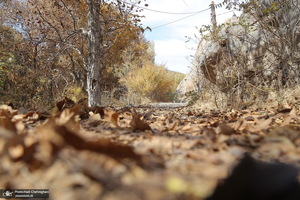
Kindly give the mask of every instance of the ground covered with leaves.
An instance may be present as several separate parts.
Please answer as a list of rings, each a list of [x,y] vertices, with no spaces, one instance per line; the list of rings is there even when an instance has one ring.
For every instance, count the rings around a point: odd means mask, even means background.
[[[100,107],[88,108],[84,102],[75,103],[67,99],[57,104],[57,108],[53,113],[15,109],[4,105],[0,106],[0,157],[1,161],[0,170],[0,188],[23,189],[50,189],[50,199],[95,199],[112,200],[123,199],[137,200],[206,199],[215,194],[211,199],[220,199],[216,193],[216,186],[229,185],[225,190],[227,194],[233,194],[222,199],[248,199],[244,196],[250,195],[249,199],[277,199],[272,197],[284,186],[288,186],[281,194],[295,194],[289,199],[298,198],[300,159],[300,113],[298,108],[258,110],[247,110],[222,112],[213,110],[200,110],[190,107],[170,108],[172,107],[156,108],[151,106],[118,108]],[[235,182],[227,178],[232,177],[234,168],[238,168]],[[262,183],[266,186],[256,187]],[[252,165],[256,170],[249,169]],[[266,181],[271,177],[270,182]]]

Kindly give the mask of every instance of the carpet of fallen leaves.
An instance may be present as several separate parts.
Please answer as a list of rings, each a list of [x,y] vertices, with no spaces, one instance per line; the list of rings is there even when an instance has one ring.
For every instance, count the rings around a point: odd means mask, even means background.
[[[211,110],[199,110],[187,107],[173,108],[133,107],[118,108],[102,107],[88,108],[83,101],[76,104],[67,98],[57,104],[56,111],[52,114],[44,112],[13,109],[5,105],[0,106],[0,189],[50,189],[50,199],[71,199],[136,200],[140,199],[147,200],[205,199],[213,193],[217,185],[229,176],[233,169],[246,153],[256,160],[271,162],[281,162],[300,168],[300,122],[299,109],[295,108],[259,110],[249,110],[222,112]]]

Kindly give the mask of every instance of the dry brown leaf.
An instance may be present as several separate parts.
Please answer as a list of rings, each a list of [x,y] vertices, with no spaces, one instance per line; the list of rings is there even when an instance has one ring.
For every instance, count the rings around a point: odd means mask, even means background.
[[[105,112],[104,114],[105,110],[104,112],[105,108],[104,107],[96,106],[92,107],[91,106],[90,111],[93,112],[94,114],[98,114],[98,112],[103,119],[104,117]]]
[[[13,109],[11,106],[5,105],[0,105],[0,110],[1,114],[4,110],[5,113],[8,113],[12,115],[16,115],[18,112],[18,111]]]
[[[12,159],[16,161],[20,159],[24,154],[25,150],[24,146],[21,144],[18,144],[14,145],[10,145],[8,148],[8,153],[11,158]]]
[[[12,123],[22,123],[22,132],[14,133],[0,127],[0,156],[1,160],[0,169],[0,188],[20,188],[29,187],[33,189],[35,185],[56,186],[51,188],[51,195],[55,197],[65,197],[62,199],[82,199],[89,194],[93,194],[90,199],[119,199],[129,192],[128,199],[143,199],[147,200],[158,199],[207,199],[207,193],[201,194],[201,189],[205,184],[209,192],[213,190],[217,181],[226,178],[237,160],[247,151],[263,160],[277,159],[297,164],[299,159],[299,148],[300,144],[299,133],[300,128],[297,123],[297,113],[293,110],[289,113],[283,113],[273,112],[269,110],[256,112],[244,111],[222,112],[193,110],[189,115],[189,109],[137,108],[133,111],[121,110],[117,113],[111,108],[100,107],[89,109],[83,101],[73,105],[69,108],[66,107],[56,115],[48,118],[42,126],[41,117],[38,112],[27,112],[17,115],[9,111],[2,112],[0,107],[0,115],[6,113],[8,117],[12,117]],[[169,174],[175,174],[186,182],[187,187],[184,193],[176,194],[165,188],[165,181]],[[171,180],[168,185],[175,191],[181,188],[182,184],[176,180]],[[89,119],[79,120],[78,115],[87,114],[90,110]],[[92,191],[99,191],[100,187],[101,196],[96,197]],[[153,132],[148,131],[150,121]],[[97,190],[87,190],[93,186]],[[44,178],[50,172],[51,177]],[[120,127],[115,129],[116,122]],[[135,175],[141,173],[135,170],[142,171],[142,175]],[[209,186],[208,181],[214,182]],[[116,190],[120,194],[115,196]],[[288,126],[281,125],[286,122]],[[140,131],[135,133],[132,129]]]
[[[269,118],[266,120],[259,120],[255,126],[251,127],[249,127],[249,130],[254,133],[257,133],[267,129],[270,128],[270,124],[272,123],[273,119],[271,116],[270,118]]]
[[[107,109],[104,109],[104,119],[105,121],[109,121],[113,123],[114,125],[118,127],[119,115],[116,111]]]
[[[267,135],[269,136],[286,137],[290,139],[290,140],[294,142],[295,141],[300,138],[300,132],[299,127],[287,126],[280,126],[282,127],[277,127],[271,130],[271,132]]]
[[[1,138],[7,139],[12,137],[16,135],[16,133],[8,130],[2,127],[0,127],[0,138],[3,139]]]
[[[17,113],[15,113],[17,112],[13,113],[12,114],[10,110],[3,109],[5,110],[0,110],[0,127],[2,127],[12,132],[16,133],[17,131],[15,124],[12,120],[13,118]]]
[[[217,139],[217,134],[213,128],[207,127],[203,127],[203,129],[201,131],[202,134],[208,138],[212,140],[211,141],[215,142]]]
[[[79,150],[87,150],[107,155],[117,160],[128,158],[138,161],[141,161],[141,156],[135,153],[131,147],[116,143],[111,142],[110,140],[104,139],[99,139],[95,141],[86,141],[77,134],[69,130],[67,127],[63,126],[55,126],[54,128],[57,133],[65,140],[65,143]]]
[[[87,176],[93,179],[103,183],[108,183],[112,184],[112,186],[116,187],[115,180],[118,185],[118,176],[127,171],[126,167],[114,159],[108,156],[104,155],[99,155],[98,153],[87,151],[72,151],[70,150],[62,152],[62,157],[67,160],[69,165],[71,169],[81,172]]]
[[[17,130],[15,125],[11,120],[10,118],[3,116],[1,116],[0,119],[0,126],[14,133],[16,133]]]
[[[101,119],[102,121],[100,114],[95,114],[91,116],[90,116],[87,122],[88,125],[92,127],[96,127],[101,124]]]
[[[293,108],[288,115],[287,115],[282,123],[282,126],[286,126],[290,124],[291,120],[294,119],[298,120],[297,112],[295,108]]]
[[[80,108],[80,107],[81,106],[77,105],[72,108],[68,109],[64,109],[59,116],[55,118],[55,124],[60,125],[64,125],[68,127],[69,129],[74,130],[78,130],[80,129],[79,120],[79,115],[77,115]]]
[[[81,101],[71,108],[70,108],[72,112],[72,109],[74,109],[74,111],[76,114],[77,116],[78,114],[81,119],[87,119],[89,116],[89,109],[87,103],[88,102],[82,101]]]
[[[194,114],[194,112],[193,114],[190,110],[187,114],[187,116],[193,116]]]
[[[192,127],[191,125],[192,125],[190,122],[180,128],[181,131],[191,131]]]
[[[42,125],[36,128],[36,135],[37,139],[41,141],[45,141],[50,142],[59,147],[63,147],[65,144],[64,139],[60,136],[58,135],[54,129],[55,126],[58,125],[62,125],[59,123],[57,123],[57,119],[53,118],[50,118]]]
[[[235,134],[237,133],[236,130],[233,129],[233,128],[226,124],[222,122],[220,122],[219,121],[218,126],[220,130],[220,134],[229,135]]]
[[[143,120],[142,121],[138,113],[134,110],[133,109],[132,117],[132,121],[131,119],[130,125],[133,129],[134,131],[138,130],[143,131],[148,130],[152,130],[148,124]]]
[[[34,170],[40,168],[43,164],[43,163],[35,158],[35,154],[37,151],[38,142],[35,142],[28,145],[25,143],[26,135],[18,135],[8,139],[6,144],[4,148],[4,151],[13,162],[23,161],[23,162],[27,164],[27,165],[30,170]]]
[[[65,98],[65,99],[61,101],[57,102],[56,107],[57,105],[58,111],[61,111],[65,109],[66,108],[70,108],[74,106],[75,104],[76,103],[72,100],[66,97]]]

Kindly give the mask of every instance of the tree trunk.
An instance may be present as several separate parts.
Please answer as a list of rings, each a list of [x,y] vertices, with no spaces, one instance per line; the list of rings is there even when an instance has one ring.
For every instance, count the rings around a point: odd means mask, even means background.
[[[87,78],[88,105],[91,107],[97,105],[101,105],[101,86],[100,81],[102,73],[104,66],[101,61],[102,54],[103,50],[103,30],[102,25],[103,27],[103,21],[100,12],[101,0],[87,0],[89,8],[88,13],[88,47],[89,53],[88,57]]]

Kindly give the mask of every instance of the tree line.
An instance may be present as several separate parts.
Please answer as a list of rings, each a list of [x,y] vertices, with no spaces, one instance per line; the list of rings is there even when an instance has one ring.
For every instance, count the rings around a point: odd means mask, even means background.
[[[87,97],[89,106],[100,105],[110,100],[123,98],[126,94],[130,93],[130,87],[125,80],[133,69],[139,69],[147,63],[155,67],[154,58],[155,54],[153,44],[144,38],[144,29],[141,23],[140,9],[119,0],[114,1],[94,0],[26,0],[22,1],[16,0],[1,1],[0,22],[0,95],[2,103],[11,102],[18,106],[26,106],[49,107],[53,106],[54,102],[66,96],[70,96],[76,100]],[[142,4],[142,1],[136,1],[135,4]]]

